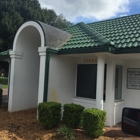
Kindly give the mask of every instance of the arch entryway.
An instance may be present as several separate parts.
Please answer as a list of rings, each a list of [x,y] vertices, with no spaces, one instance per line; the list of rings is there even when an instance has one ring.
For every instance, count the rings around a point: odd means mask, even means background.
[[[9,97],[8,110],[11,112],[30,108],[37,107],[38,101],[39,83],[40,73],[39,75],[40,65],[40,57],[43,55],[39,55],[41,51],[40,47],[41,49],[42,47],[45,53],[45,48],[44,33],[42,28],[39,23],[38,23],[34,21],[28,21],[21,26],[17,32],[14,40],[13,49],[10,53],[11,61],[11,71],[10,82]],[[45,66],[45,61],[44,64]]]
[[[37,107],[37,104],[44,101],[43,98],[45,98],[47,93],[45,92],[44,87],[45,75],[45,71],[46,53],[46,48],[57,50],[70,39],[71,35],[61,30],[48,25],[39,21],[28,21],[21,25],[21,26],[17,32],[14,41],[13,45],[13,49],[10,53],[11,61],[11,70],[10,81],[9,92],[8,111],[10,111],[11,112],[30,108]]]

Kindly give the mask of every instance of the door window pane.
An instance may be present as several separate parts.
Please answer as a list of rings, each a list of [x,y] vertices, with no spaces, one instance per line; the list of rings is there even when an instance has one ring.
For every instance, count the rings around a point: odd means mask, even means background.
[[[117,64],[115,74],[115,100],[119,100],[122,99],[122,66],[118,66]]]

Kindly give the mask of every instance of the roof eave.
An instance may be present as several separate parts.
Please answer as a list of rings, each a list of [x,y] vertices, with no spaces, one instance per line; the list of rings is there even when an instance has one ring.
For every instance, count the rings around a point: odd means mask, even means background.
[[[60,49],[62,50],[58,51],[58,54],[62,55],[65,54],[76,54],[89,53],[93,53],[106,52],[115,53],[115,48],[113,47],[90,47],[86,48],[82,48],[68,49]]]
[[[120,48],[116,49],[115,47],[110,46],[108,47],[95,47],[83,48],[67,49],[55,50],[51,49],[47,49],[46,52],[54,53],[57,54],[61,55],[70,54],[75,54],[90,53],[95,53],[108,52],[114,54],[125,54],[136,53],[140,53],[140,46],[136,47],[128,48]]]
[[[140,46],[136,46],[138,47],[133,47],[129,48],[131,47],[127,48],[129,47],[125,48],[120,48],[116,49],[115,54],[125,54],[136,53],[140,53]]]

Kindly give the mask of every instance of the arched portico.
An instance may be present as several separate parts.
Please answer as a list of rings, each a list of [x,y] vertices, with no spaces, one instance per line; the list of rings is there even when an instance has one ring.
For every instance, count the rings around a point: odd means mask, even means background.
[[[46,53],[46,48],[52,48],[57,50],[60,47],[72,36],[70,34],[63,31],[55,28],[39,21],[28,21],[21,25],[21,26],[17,32],[14,41],[13,45],[13,49],[10,53],[11,61],[11,66],[10,85],[9,94],[8,111],[12,112],[15,111],[31,108],[36,107],[38,103],[43,102],[44,92],[45,71]]]
[[[44,52],[45,50],[45,46],[44,35],[43,31],[41,27],[38,23],[33,21],[29,21],[29,22],[24,23],[19,29],[15,37],[13,47],[13,51],[10,52],[11,62],[11,70],[10,83],[9,98],[9,102],[8,109],[10,112],[25,109],[36,107],[38,102],[39,81],[39,73],[40,57],[38,51],[38,47],[44,48]],[[45,66],[45,61],[44,64]]]

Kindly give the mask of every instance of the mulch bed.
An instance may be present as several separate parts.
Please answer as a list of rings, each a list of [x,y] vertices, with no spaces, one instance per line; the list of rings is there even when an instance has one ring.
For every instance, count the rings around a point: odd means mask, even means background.
[[[10,113],[8,112],[6,108],[0,108],[0,140],[64,140],[60,136],[56,134],[56,130],[58,127],[52,129],[48,129],[42,126],[36,117],[37,117],[37,109],[32,109],[21,111]],[[122,131],[121,133],[120,125],[113,127],[112,128],[108,127],[105,128],[105,132],[104,135],[95,140],[140,140],[140,137],[137,137],[125,134]],[[94,140],[94,139],[88,136],[84,133],[82,129],[75,129],[76,139],[77,140]]]

